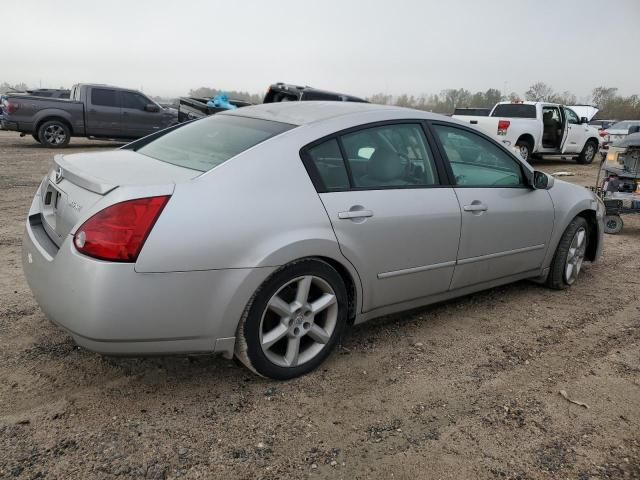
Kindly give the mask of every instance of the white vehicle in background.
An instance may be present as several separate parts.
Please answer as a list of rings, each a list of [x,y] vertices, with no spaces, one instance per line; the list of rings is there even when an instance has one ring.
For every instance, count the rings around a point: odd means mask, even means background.
[[[601,138],[596,127],[590,126],[588,122],[598,112],[596,108],[588,106],[574,106],[570,107],[551,103],[514,101],[516,102],[501,102],[495,105],[489,116],[452,115],[457,119],[470,124],[493,137],[507,147],[517,150],[522,158],[527,161],[533,156],[552,155],[560,155],[576,157],[578,163],[587,164],[592,162],[600,147]]]
[[[629,129],[634,126],[640,126],[640,120],[627,120],[625,121],[621,121],[614,124],[605,129],[605,141],[608,143],[618,142],[624,139],[629,133]]]

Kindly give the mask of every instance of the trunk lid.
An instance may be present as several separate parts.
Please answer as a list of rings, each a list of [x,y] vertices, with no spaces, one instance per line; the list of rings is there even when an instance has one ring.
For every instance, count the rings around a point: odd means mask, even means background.
[[[77,223],[84,212],[105,196],[117,188],[129,185],[154,185],[185,182],[202,173],[156,160],[129,149],[95,153],[81,153],[69,155],[55,155],[54,166],[45,179],[40,194],[40,203],[43,225],[52,240],[59,246]]]

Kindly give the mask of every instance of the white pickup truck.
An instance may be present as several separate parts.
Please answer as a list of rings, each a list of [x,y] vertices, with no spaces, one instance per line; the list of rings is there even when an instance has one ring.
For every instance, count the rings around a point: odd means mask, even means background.
[[[495,138],[509,148],[517,149],[523,159],[528,160],[532,157],[547,155],[560,155],[576,157],[578,163],[590,164],[599,150],[601,141],[597,128],[590,126],[587,122],[598,112],[596,108],[580,106],[570,107],[557,104],[540,102],[518,102],[501,102],[496,104],[488,116],[453,115],[453,118],[466,122]],[[576,111],[590,115],[580,117]]]

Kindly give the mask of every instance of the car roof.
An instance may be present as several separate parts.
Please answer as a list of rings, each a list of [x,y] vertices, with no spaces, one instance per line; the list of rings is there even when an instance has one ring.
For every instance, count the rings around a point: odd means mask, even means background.
[[[249,117],[280,122],[300,126],[319,122],[342,116],[365,113],[406,112],[408,118],[415,118],[436,119],[442,116],[414,109],[400,107],[357,102],[323,101],[294,101],[288,102],[270,103],[244,107],[219,113],[217,115],[229,115]]]

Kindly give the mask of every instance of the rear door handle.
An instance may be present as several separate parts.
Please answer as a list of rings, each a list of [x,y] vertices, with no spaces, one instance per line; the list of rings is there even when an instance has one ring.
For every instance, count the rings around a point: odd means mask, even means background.
[[[480,202],[475,201],[469,205],[465,205],[463,208],[464,211],[469,212],[483,212],[488,210],[488,206]]]
[[[352,210],[348,211],[338,212],[338,219],[349,219],[366,218],[374,216],[372,210]]]

